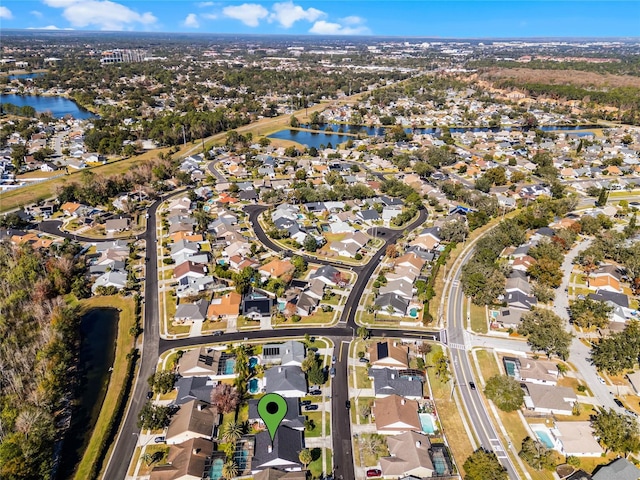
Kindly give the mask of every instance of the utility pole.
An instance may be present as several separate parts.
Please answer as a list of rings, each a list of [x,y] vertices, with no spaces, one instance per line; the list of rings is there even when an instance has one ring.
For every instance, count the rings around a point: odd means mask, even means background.
[[[187,146],[186,145],[186,138],[185,129],[184,125],[182,125],[183,141],[183,145]]]

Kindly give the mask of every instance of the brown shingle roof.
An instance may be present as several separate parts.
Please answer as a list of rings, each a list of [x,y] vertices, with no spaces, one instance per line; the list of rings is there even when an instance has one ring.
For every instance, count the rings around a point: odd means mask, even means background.
[[[406,399],[398,395],[390,395],[389,397],[376,399],[373,408],[373,412],[375,419],[376,429],[380,431],[390,430],[397,431],[421,430],[421,426],[418,415],[418,401]]]

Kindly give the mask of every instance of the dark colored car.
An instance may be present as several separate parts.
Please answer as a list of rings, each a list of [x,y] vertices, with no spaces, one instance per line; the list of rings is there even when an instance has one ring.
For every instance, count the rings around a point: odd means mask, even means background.
[[[360,359],[359,357],[359,362],[362,363],[368,363],[369,361],[369,359],[365,357],[361,357]]]
[[[316,396],[317,395],[321,395],[322,393],[322,391],[318,389],[314,390],[309,391],[309,394],[312,395]]]
[[[312,401],[310,400],[304,400],[300,402],[300,405],[303,406],[311,405],[312,403]]]
[[[614,398],[613,400],[616,404],[618,406],[622,408],[624,408],[624,404],[617,398]]]
[[[366,473],[367,478],[380,477],[382,473],[380,469],[368,469]]]
[[[345,403],[346,408],[349,409],[351,408],[351,403],[348,399]]]
[[[469,386],[472,390],[476,390],[476,386],[474,382],[469,382]]]
[[[222,330],[218,330],[213,332],[213,336],[219,336],[223,335],[224,332]]]
[[[155,437],[154,440],[155,443],[164,443],[166,440],[164,436],[157,436],[159,437]]]
[[[150,391],[148,392],[147,393],[147,399],[152,399],[153,397],[153,393],[154,392]]]
[[[318,410],[319,406],[316,404],[310,404],[312,405],[307,405],[304,407],[305,411],[311,411]]]

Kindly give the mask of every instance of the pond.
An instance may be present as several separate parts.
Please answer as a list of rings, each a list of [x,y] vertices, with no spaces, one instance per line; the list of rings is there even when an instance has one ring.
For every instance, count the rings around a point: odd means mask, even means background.
[[[66,115],[70,115],[77,119],[84,119],[95,118],[94,114],[82,108],[72,100],[59,96],[44,96],[30,95],[2,94],[0,97],[0,103],[10,103],[20,107],[25,106],[31,106],[39,113],[50,112],[54,118],[61,118]]]
[[[45,72],[32,72],[34,73],[30,73],[12,74],[7,76],[10,81],[14,79],[31,79],[39,77],[45,74],[43,73]]]
[[[322,145],[326,146],[330,143],[334,148],[339,144],[355,138],[350,136],[342,135],[335,133],[315,132],[294,130],[290,129],[284,129],[268,136],[268,138],[283,139],[293,141],[306,146],[318,148]]]
[[[117,309],[111,308],[97,308],[91,310],[82,317],[80,325],[81,341],[79,356],[79,375],[77,404],[74,409],[69,430],[66,435],[61,451],[58,478],[63,479],[72,478],[74,470],[81,459],[90,439],[94,427],[99,415],[106,394],[110,376],[111,367],[114,361],[119,313]]]

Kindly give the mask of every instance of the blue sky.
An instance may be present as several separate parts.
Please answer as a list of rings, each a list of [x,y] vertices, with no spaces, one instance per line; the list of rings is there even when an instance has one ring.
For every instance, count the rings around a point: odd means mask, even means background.
[[[196,2],[181,0],[3,0],[0,9],[0,28],[41,28],[54,29],[237,33],[420,36],[457,38],[542,37],[546,36],[587,37],[640,36],[640,2],[635,0],[621,1],[534,1],[506,0],[502,1],[364,0],[326,0],[308,1],[286,0],[264,2],[259,0],[205,1]]]

